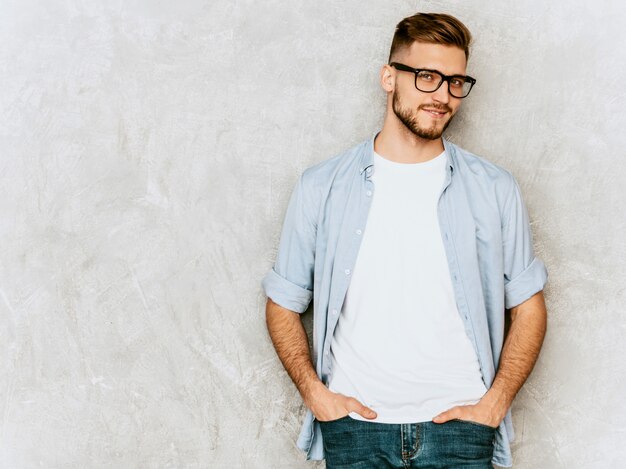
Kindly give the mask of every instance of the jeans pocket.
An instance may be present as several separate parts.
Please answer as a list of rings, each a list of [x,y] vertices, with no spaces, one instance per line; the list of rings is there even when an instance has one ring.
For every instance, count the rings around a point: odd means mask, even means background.
[[[499,427],[494,427],[481,423],[469,420],[458,419],[454,419],[460,422],[466,423],[479,427],[495,432],[498,428]]]
[[[455,458],[460,458],[466,461],[471,461],[474,463],[471,467],[489,467],[493,466],[487,465],[492,458],[495,447],[496,433],[497,428],[481,423],[469,420],[457,419],[453,419],[448,422],[452,423],[447,432],[444,431],[442,435],[444,437],[450,453]],[[448,465],[444,467],[470,467],[452,462]]]
[[[345,416],[335,419],[326,421],[322,421],[318,420],[319,423],[322,424],[331,424],[337,422],[339,422],[348,418],[352,418],[347,414]]]

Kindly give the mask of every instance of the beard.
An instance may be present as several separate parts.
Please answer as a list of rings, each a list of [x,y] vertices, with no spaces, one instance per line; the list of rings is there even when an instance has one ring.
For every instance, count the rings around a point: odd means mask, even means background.
[[[450,112],[450,109],[446,105],[442,108],[431,104],[420,107],[415,113],[401,105],[401,101],[397,90],[393,93],[392,108],[394,113],[397,117],[411,133],[422,139],[433,140],[440,138],[452,120],[453,116],[451,116],[443,126],[443,128],[439,131],[437,121],[433,122],[432,126],[428,128],[419,126],[417,114],[422,107],[428,107],[432,109],[436,109]]]

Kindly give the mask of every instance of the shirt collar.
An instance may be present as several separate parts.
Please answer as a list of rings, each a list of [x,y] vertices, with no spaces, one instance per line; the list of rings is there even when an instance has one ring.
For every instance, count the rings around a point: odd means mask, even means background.
[[[359,173],[363,175],[364,171],[368,179],[371,175],[374,168],[374,141],[376,137],[381,131],[375,131],[368,141],[365,150],[362,155],[361,159],[361,163],[359,166]],[[454,169],[454,164],[455,152],[452,143],[444,137],[442,139],[447,158],[447,162],[446,171],[450,177]]]

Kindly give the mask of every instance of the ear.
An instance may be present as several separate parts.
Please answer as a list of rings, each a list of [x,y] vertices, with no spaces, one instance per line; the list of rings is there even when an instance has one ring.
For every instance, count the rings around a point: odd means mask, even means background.
[[[387,64],[382,66],[380,74],[380,82],[381,86],[386,93],[394,92],[395,88],[396,73],[395,69]]]

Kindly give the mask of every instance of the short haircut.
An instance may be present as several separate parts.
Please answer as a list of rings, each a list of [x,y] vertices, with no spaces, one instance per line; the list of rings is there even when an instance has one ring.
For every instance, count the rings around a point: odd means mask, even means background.
[[[451,15],[439,13],[418,13],[414,15],[405,18],[398,23],[393,38],[389,56],[389,63],[391,63],[393,57],[403,50],[408,48],[415,42],[456,46],[465,52],[466,60],[469,59],[469,52],[472,39],[471,33],[463,23]]]

